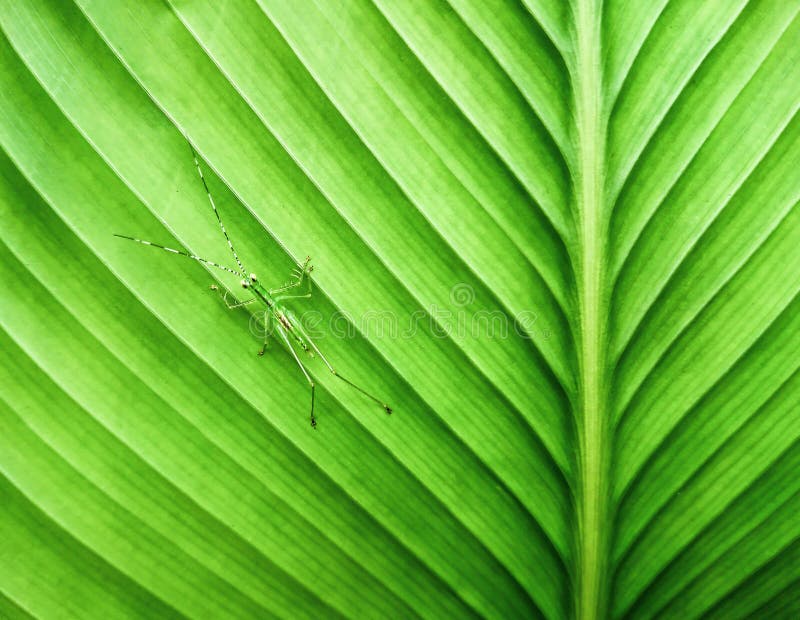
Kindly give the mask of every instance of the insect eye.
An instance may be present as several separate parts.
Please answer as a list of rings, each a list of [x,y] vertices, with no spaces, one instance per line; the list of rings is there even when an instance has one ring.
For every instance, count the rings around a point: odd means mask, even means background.
[[[257,277],[256,274],[252,273],[249,276],[250,280],[254,282],[257,281]]]
[[[249,282],[246,280],[242,280],[241,283],[242,287],[246,289],[249,287]]]

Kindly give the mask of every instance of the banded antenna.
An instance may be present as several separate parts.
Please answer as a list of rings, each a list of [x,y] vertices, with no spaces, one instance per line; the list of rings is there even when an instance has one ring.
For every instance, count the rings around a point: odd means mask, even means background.
[[[155,247],[174,254],[180,255],[227,272],[238,276],[244,278],[244,274],[224,266],[198,256],[161,245],[153,242],[119,234],[114,234],[114,236],[142,244]]]
[[[185,135],[193,156],[195,165],[217,220],[220,228],[226,240],[232,254],[242,274],[246,272],[245,268],[240,260],[228,235],[207,184],[198,160],[197,154],[189,138]]]

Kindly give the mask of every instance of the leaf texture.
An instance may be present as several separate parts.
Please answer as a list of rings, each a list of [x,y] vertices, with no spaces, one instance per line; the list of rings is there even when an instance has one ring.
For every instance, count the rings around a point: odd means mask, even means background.
[[[648,3],[590,0],[386,0],[110,1],[0,0],[0,274],[0,618],[98,617],[350,618],[791,618],[798,614],[800,571],[800,187],[800,3],[796,0],[663,0]],[[241,258],[263,283],[279,285],[303,256],[313,256],[314,297],[292,307],[317,325],[319,346],[341,371],[393,405],[390,418],[311,360],[320,427],[307,426],[308,386],[288,350],[275,343],[261,359],[248,310],[228,310],[208,285],[237,289],[236,277],[114,238],[128,234],[228,264],[227,250],[192,163],[187,135],[197,150],[212,193]]]

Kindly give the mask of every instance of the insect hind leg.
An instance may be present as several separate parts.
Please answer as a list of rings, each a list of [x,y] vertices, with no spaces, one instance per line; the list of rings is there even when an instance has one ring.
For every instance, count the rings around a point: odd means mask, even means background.
[[[312,428],[316,429],[316,419],[314,415],[315,397],[315,384],[299,357],[290,342],[283,327],[279,326],[277,330],[278,333],[297,363],[308,382],[311,389],[310,421]]]
[[[390,406],[358,385],[338,373],[313,341],[309,339],[309,343],[313,349],[319,356],[330,372],[336,377],[362,394],[381,406],[387,414],[391,414],[393,410]]]

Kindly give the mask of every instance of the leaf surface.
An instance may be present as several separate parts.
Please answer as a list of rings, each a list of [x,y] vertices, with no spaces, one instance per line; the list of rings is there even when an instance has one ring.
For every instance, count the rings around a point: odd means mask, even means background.
[[[0,306],[0,617],[303,617],[788,618],[798,610],[800,477],[800,188],[800,2],[783,0],[557,1],[240,0],[222,3],[105,1],[1,0],[0,5],[0,195],[2,299]],[[250,307],[230,312],[208,285],[239,291],[236,277],[113,237],[119,232],[228,264],[232,262],[195,170],[185,135],[194,143],[219,210],[244,264],[268,286],[279,286],[306,254],[313,257],[314,298],[292,303],[338,370],[393,406],[390,418],[311,359],[307,364],[317,386],[317,431],[308,427],[308,386],[290,353],[276,341],[261,358]]]

